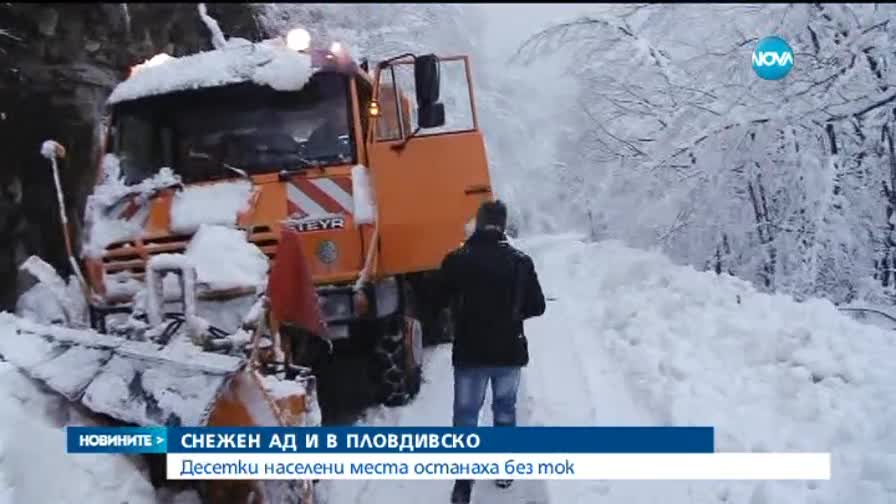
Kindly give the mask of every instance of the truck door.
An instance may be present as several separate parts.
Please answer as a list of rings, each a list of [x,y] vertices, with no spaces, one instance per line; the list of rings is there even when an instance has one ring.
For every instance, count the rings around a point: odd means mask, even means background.
[[[410,57],[392,61],[377,72],[375,94],[379,114],[367,137],[367,152],[377,205],[380,241],[379,268],[385,275],[437,269],[446,253],[460,244],[465,237],[465,228],[471,221],[480,203],[492,196],[484,141],[479,128],[471,82],[470,65],[466,56],[440,58],[440,96],[445,108],[445,124],[436,128],[420,128],[417,122],[417,103],[414,84],[414,59]]]

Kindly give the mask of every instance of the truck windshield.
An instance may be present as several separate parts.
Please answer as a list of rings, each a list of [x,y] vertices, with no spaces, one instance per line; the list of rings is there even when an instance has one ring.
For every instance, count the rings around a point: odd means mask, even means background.
[[[170,167],[187,183],[236,176],[234,168],[252,174],[292,170],[313,166],[354,163],[355,155],[347,77],[337,73],[316,73],[300,92],[282,92],[253,84],[242,84],[157,96],[120,104],[115,111],[110,148],[119,158],[125,183],[133,184],[153,175],[162,167]]]

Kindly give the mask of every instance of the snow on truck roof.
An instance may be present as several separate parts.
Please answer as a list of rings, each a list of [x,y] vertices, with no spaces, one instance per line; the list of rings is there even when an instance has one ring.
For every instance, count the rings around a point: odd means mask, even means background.
[[[107,102],[111,104],[180,91],[222,86],[247,82],[252,82],[281,91],[294,91],[303,88],[314,72],[310,55],[290,49],[275,39],[254,43],[244,39],[228,39],[226,47],[177,58],[159,55],[136,67],[129,78],[121,83],[114,89]]]

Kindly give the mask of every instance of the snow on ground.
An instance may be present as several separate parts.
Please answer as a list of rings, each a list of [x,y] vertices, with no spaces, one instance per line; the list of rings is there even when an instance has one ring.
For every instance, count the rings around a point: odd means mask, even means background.
[[[719,451],[831,451],[834,475],[831,482],[687,482],[525,481],[503,492],[485,480],[474,487],[475,504],[671,503],[828,504],[847,502],[875,504],[896,503],[896,435],[891,424],[896,415],[896,389],[893,385],[896,333],[855,321],[824,300],[798,303],[785,296],[761,294],[743,281],[675,265],[659,254],[629,248],[615,242],[586,243],[573,236],[527,238],[519,244],[534,257],[549,303],[546,315],[526,323],[533,361],[523,374],[519,415],[522,425],[713,425],[717,428],[716,444]],[[153,493],[138,469],[125,457],[65,455],[59,412],[65,410],[3,362],[0,366],[0,425],[13,427],[0,430],[0,502],[152,502]],[[425,382],[417,400],[406,408],[369,410],[365,423],[375,425],[449,425],[452,393],[450,346],[431,348],[425,358]],[[319,502],[333,504],[447,501],[451,481],[326,481],[318,484]],[[35,464],[61,475],[49,484],[37,481],[45,471],[34,471]],[[487,400],[481,424],[490,423]],[[24,440],[47,444],[33,450]]]
[[[418,396],[412,405],[402,408],[389,408],[381,407],[370,409],[361,425],[382,426],[402,425],[415,426],[439,426],[450,425],[452,413],[452,377],[450,344],[430,349],[424,355],[425,381]],[[448,502],[453,483],[447,480],[437,481],[396,480],[392,481],[323,481],[318,484],[317,491],[318,501],[322,504],[392,504],[410,502],[431,503]],[[544,481],[519,481],[509,490],[499,490],[490,480],[474,484],[473,503],[500,503],[507,502],[531,504],[547,504],[548,500]],[[480,425],[491,425],[490,395],[489,391],[480,419]],[[521,425],[527,423],[529,411],[522,404],[518,414]],[[523,382],[521,396],[525,396],[527,385]]]
[[[529,324],[534,358],[529,377],[541,390],[535,390],[534,421],[541,423],[643,423],[716,426],[718,451],[832,451],[832,482],[611,484],[595,488],[612,500],[633,491],[666,495],[675,490],[704,503],[704,498],[756,504],[786,502],[790,503],[891,502],[896,498],[896,436],[886,427],[896,416],[893,360],[896,355],[896,338],[892,333],[855,322],[824,300],[798,303],[785,296],[760,294],[744,281],[678,266],[659,254],[631,249],[615,242],[587,244],[569,237],[531,240],[525,246],[534,256],[547,291],[559,297],[546,316]],[[591,412],[568,407],[576,397],[555,395],[569,383],[578,382],[574,390],[586,395]],[[594,499],[586,491],[578,501],[591,503]],[[575,485],[552,485],[568,493]],[[577,362],[580,371],[570,371],[569,361]]]
[[[551,481],[514,493],[500,493],[487,482],[479,482],[473,503],[649,503],[832,504],[846,502],[881,504],[896,502],[896,435],[890,425],[896,416],[893,360],[896,356],[895,333],[858,323],[822,300],[798,303],[785,296],[760,294],[744,281],[678,266],[659,254],[629,248],[617,243],[586,243],[573,236],[528,238],[520,243],[534,257],[547,296],[554,297],[545,316],[526,323],[533,360],[524,373],[520,402],[522,424],[538,425],[715,425],[718,451],[831,451],[833,465],[831,482],[659,482]],[[450,424],[452,388],[449,348],[436,348],[427,355],[424,387],[414,404],[397,410],[372,409],[366,422],[376,425],[445,425]],[[410,482],[322,482],[320,499],[331,504],[404,502],[411,494],[417,502],[446,501],[451,482]]]
[[[838,307],[841,311],[857,321],[868,324],[887,330],[896,330],[896,311],[892,307],[866,303],[855,302],[847,305],[841,305]]]

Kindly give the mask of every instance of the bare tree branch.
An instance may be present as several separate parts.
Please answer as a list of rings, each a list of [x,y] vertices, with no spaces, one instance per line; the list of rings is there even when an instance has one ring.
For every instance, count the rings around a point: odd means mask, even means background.
[[[19,37],[14,35],[7,29],[0,29],[0,37],[5,37],[13,40],[18,42],[22,42],[24,40],[23,39]]]

